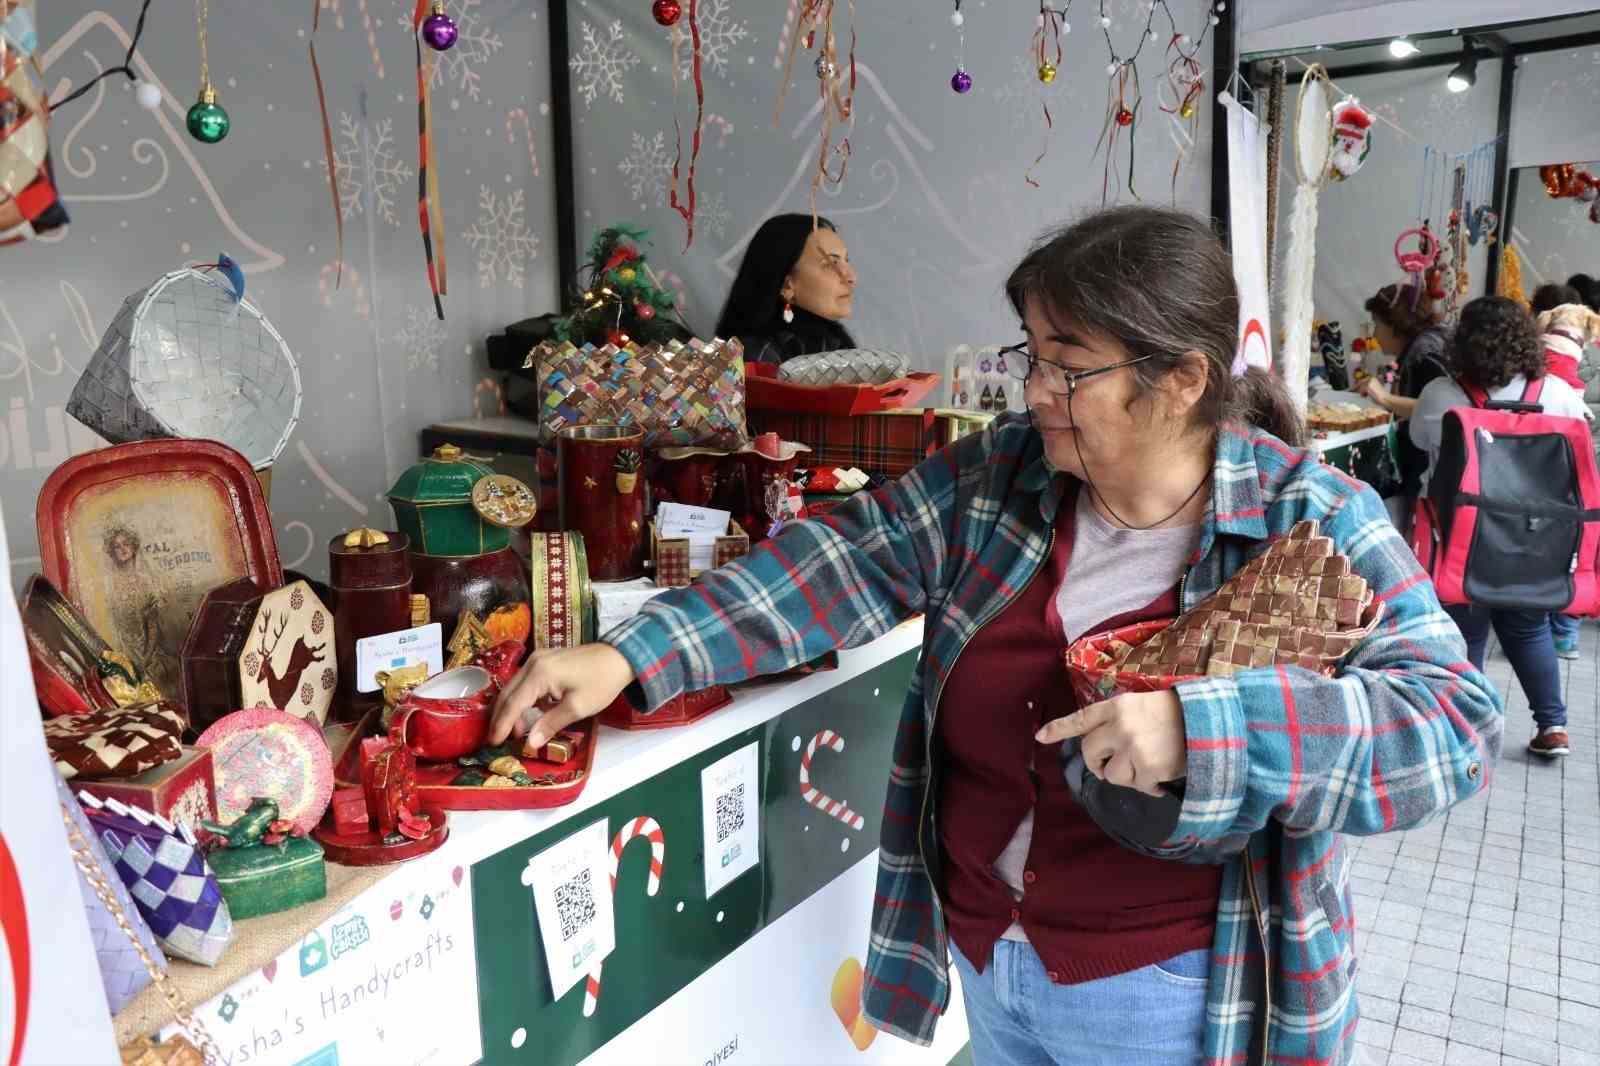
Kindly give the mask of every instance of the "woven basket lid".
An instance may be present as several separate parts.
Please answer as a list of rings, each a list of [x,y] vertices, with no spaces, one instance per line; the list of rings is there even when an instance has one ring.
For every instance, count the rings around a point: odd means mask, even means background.
[[[218,440],[244,455],[257,470],[270,466],[283,450],[300,414],[302,387],[296,360],[280,334],[249,300],[237,299],[222,277],[184,268],[167,274],[125,300],[72,393],[67,412],[112,443],[170,437]]]

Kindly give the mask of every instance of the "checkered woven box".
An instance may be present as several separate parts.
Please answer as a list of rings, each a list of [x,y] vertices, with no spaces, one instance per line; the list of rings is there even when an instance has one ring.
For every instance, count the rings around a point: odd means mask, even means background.
[[[88,714],[57,717],[44,722],[45,738],[57,770],[63,778],[130,777],[179,758],[182,753],[180,738],[185,723],[183,713],[176,704],[163,702],[143,707],[111,709]]]
[[[1080,700],[1097,701],[1125,691],[1153,691],[1198,676],[1230,676],[1242,670],[1291,665],[1331,676],[1343,659],[1378,625],[1382,606],[1362,578],[1352,575],[1348,558],[1336,554],[1331,539],[1320,535],[1316,521],[1298,523],[1287,536],[1274,542],[1204,602],[1171,623],[1147,623],[1079,640],[1066,653],[1068,673]]]
[[[96,829],[116,871],[141,914],[168,953],[207,966],[215,965],[233,936],[233,922],[219,886],[193,834],[187,828],[113,800],[99,801],[86,792],[80,792],[88,819]]]
[[[686,587],[699,572],[690,568],[690,544],[688,538],[659,538],[653,520],[650,525],[654,582],[659,587]],[[750,538],[737,521],[730,520],[728,533],[715,539],[713,544],[712,569],[716,568],[749,553]]]

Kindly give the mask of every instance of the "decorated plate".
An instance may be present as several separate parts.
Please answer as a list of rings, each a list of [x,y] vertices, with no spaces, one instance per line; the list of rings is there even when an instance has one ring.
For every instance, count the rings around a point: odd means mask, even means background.
[[[199,736],[198,746],[213,748],[218,820],[225,824],[244,814],[254,797],[265,797],[277,800],[282,816],[307,833],[317,826],[331,799],[334,779],[331,754],[319,728],[290,714],[269,707],[236,711],[221,719]]]
[[[528,486],[514,477],[501,474],[490,474],[476,482],[472,490],[472,503],[479,517],[490,524],[504,528],[520,528],[528,524],[535,515],[537,507],[536,497]]]

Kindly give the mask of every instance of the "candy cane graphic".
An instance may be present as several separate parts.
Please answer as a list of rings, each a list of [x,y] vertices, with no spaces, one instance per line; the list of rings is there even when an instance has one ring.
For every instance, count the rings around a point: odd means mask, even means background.
[[[789,47],[789,40],[795,24],[799,6],[799,0],[788,0],[787,9],[781,28],[776,51],[773,60],[773,69],[782,69],[784,65],[784,59]]]
[[[494,400],[495,406],[493,413],[499,415],[504,415],[507,411],[503,386],[493,378],[484,377],[474,386],[473,397],[474,417],[480,419],[484,417],[481,402],[482,395],[486,392]]]
[[[375,24],[367,8],[367,0],[356,0],[367,38],[370,54],[376,68],[377,76],[382,80],[385,76],[385,71],[377,44]],[[345,24],[343,14],[340,8],[340,0],[320,0],[322,9],[333,11],[336,29],[343,29]]]
[[[664,858],[664,832],[657,821],[647,816],[640,816],[631,820],[616,834],[611,845],[610,886],[614,897],[621,854],[628,843],[637,838],[648,839],[650,846],[651,858],[646,890],[648,896],[655,896],[659,890]],[[594,965],[587,975],[583,1011],[585,1017],[593,1016],[597,1007],[603,964],[602,960]]]
[[[531,132],[531,121],[525,109],[521,108],[514,108],[507,113],[505,125],[508,144],[515,144],[514,124],[519,118],[524,128],[525,136],[533,177],[541,176],[540,169]]]
[[[813,786],[810,777],[811,762],[819,745],[840,754],[844,749],[844,739],[830,729],[824,729],[816,734],[807,745],[801,760],[799,778],[804,801],[859,832],[864,826],[864,818],[852,810],[842,801],[834,800]]]

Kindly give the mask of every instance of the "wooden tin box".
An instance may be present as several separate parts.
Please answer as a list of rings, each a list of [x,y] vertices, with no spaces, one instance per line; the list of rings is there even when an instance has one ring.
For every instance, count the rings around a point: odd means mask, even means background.
[[[445,444],[435,449],[433,453],[405,471],[387,493],[398,527],[407,536],[412,552],[435,556],[475,556],[506,549],[510,542],[510,529],[485,521],[474,506],[473,489],[478,482],[492,473],[488,468],[468,459],[457,445]]]

